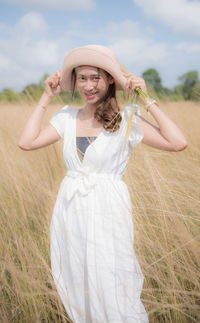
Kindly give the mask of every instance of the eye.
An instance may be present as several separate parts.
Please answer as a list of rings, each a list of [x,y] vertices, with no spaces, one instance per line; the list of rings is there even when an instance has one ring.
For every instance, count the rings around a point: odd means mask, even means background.
[[[98,80],[102,77],[99,76],[94,76],[94,80]]]
[[[79,81],[80,80],[84,80],[85,79],[84,75],[79,75],[81,76],[78,76]]]

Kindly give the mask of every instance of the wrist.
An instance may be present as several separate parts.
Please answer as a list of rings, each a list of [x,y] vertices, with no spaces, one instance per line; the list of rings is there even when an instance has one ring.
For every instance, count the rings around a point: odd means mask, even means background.
[[[44,106],[46,107],[51,101],[53,98],[53,96],[51,96],[45,92],[44,92],[41,97],[38,103],[39,105]]]
[[[155,105],[158,106],[158,104],[156,100],[154,99],[153,99],[146,101],[146,103],[144,105],[145,110],[148,112],[149,112],[149,109],[153,106]]]
[[[155,101],[155,102],[150,103],[152,104],[148,104],[150,105],[146,108],[145,109],[148,114],[154,110],[154,109],[158,109],[159,107],[158,103]]]

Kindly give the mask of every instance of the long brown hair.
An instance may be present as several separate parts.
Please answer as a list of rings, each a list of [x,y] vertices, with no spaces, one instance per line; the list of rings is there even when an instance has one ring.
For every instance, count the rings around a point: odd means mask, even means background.
[[[112,84],[110,84],[107,92],[104,97],[98,105],[96,110],[94,114],[94,118],[99,122],[103,124],[103,128],[107,131],[109,132],[113,132],[117,131],[120,127],[120,122],[121,124],[122,117],[120,113],[120,108],[117,102],[116,95],[116,86],[114,81]],[[71,77],[72,85],[72,100],[74,96],[74,95],[76,80],[76,72],[75,67],[72,71]],[[107,71],[103,70],[109,80],[111,76]],[[97,68],[99,74],[100,70],[101,69]]]

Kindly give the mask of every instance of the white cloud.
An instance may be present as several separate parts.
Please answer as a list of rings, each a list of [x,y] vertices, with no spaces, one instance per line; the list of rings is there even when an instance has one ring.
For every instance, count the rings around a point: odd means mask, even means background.
[[[109,47],[114,51],[119,61],[123,62],[129,71],[131,71],[139,76],[140,72],[151,66],[158,67],[164,65],[169,57],[169,52],[166,44],[162,43],[157,43],[152,39],[153,31],[151,28],[143,29],[139,23],[130,20],[126,20],[121,23],[110,22],[105,28],[88,33],[82,32],[79,24],[72,25],[55,40],[49,38],[51,34],[47,24],[42,15],[35,12],[30,12],[21,18],[19,22],[9,31],[8,37],[0,39],[0,66],[5,75],[4,80],[0,79],[0,88],[11,87],[16,90],[21,90],[24,86],[33,82],[37,82],[45,72],[50,73],[61,67],[65,56],[70,49],[74,47],[80,46],[79,40],[80,38],[82,43],[88,44],[88,39],[96,39],[98,37],[103,39],[103,43],[107,42]],[[4,25],[3,29],[6,29]]]
[[[182,33],[190,37],[200,36],[200,1],[196,0],[191,1],[187,0],[170,0],[164,1],[158,0],[133,0],[134,4],[138,6],[150,17],[154,18],[168,26],[175,32]]]
[[[200,64],[197,52],[198,47],[196,43],[189,44],[187,43],[182,43],[173,45],[164,41],[160,42],[154,39],[155,32],[149,27],[145,28],[140,23],[128,21],[125,21],[121,23],[110,23],[103,31],[109,41],[108,46],[113,50],[117,57],[119,62],[123,63],[128,71],[140,76],[148,68],[154,68],[159,72],[164,86],[171,88],[178,82],[178,77],[187,71],[200,68]],[[191,50],[189,51],[189,45]]]
[[[59,52],[57,43],[48,37],[48,26],[47,24],[41,15],[35,12],[31,12],[21,18],[19,22],[14,26],[9,28],[6,37],[0,39],[0,63],[1,75],[5,75],[3,79],[1,76],[0,83],[0,88],[13,88],[20,91],[22,87],[32,82],[37,82],[45,72],[58,64],[59,58]]]
[[[81,27],[84,22],[75,21],[74,23],[67,25],[63,32],[54,39],[50,28],[44,19],[42,15],[36,12],[30,12],[21,18],[17,24],[13,26],[9,26],[5,24],[0,24],[0,30],[2,35],[0,38],[0,69],[1,73],[0,84],[0,91],[4,88],[11,88],[16,91],[20,91],[27,85],[34,82],[37,83],[44,73],[53,73],[56,69],[61,69],[64,58],[68,51],[75,47],[90,43],[98,43],[107,46],[112,49],[117,57],[118,61],[123,63],[129,72],[132,72],[138,76],[148,68],[152,67],[158,70],[165,86],[171,87],[177,84],[177,77],[190,70],[200,68],[199,57],[200,45],[196,42],[184,42],[173,45],[168,44],[165,41],[159,42],[154,39],[154,32],[150,27],[145,28],[138,22],[127,20],[120,22],[110,22],[103,28],[95,29],[87,31]]]
[[[94,0],[4,0],[4,2],[21,6],[28,9],[34,9],[38,10],[43,9],[54,9],[73,10],[80,10],[87,11],[92,9],[96,6]]]
[[[182,51],[187,52],[185,53],[191,54],[195,53],[200,54],[200,43],[185,42],[181,42],[176,45],[176,49]]]
[[[21,33],[23,33],[27,31],[29,33],[40,33],[40,34],[47,31],[48,30],[48,26],[46,22],[44,20],[41,14],[37,12],[32,11],[23,16],[20,20],[15,26],[15,32],[17,31]]]
[[[117,53],[117,56],[123,58],[127,63],[132,65],[137,69],[145,68],[152,65],[154,66],[158,66],[164,62],[168,56],[168,52],[167,45],[163,43],[163,44],[154,43],[153,41],[149,40],[141,39],[137,38],[133,39],[129,38],[124,38],[112,43],[111,47],[113,51]]]
[[[127,20],[120,23],[110,22],[106,27],[106,31],[108,34],[108,36],[112,38],[117,40],[118,38],[129,37],[137,36],[140,31],[140,25],[139,23],[134,21],[134,22],[130,20]]]
[[[11,27],[4,23],[0,22],[0,35],[4,35],[5,36],[10,33],[11,29]]]
[[[153,34],[152,30],[148,28],[144,30],[139,23],[133,22],[128,20],[123,22],[120,24],[115,23],[111,23],[107,26],[106,31],[107,36],[110,42],[109,46],[116,54],[118,61],[122,61],[123,64],[131,69],[133,73],[137,74],[149,67],[159,67],[160,65],[164,65],[170,55],[167,44],[163,43],[156,43],[152,38]]]

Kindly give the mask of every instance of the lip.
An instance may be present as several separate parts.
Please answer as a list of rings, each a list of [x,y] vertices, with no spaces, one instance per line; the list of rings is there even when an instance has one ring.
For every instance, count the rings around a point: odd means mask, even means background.
[[[88,94],[84,93],[86,97],[86,98],[91,99],[95,97],[97,93],[96,91],[94,94]]]

